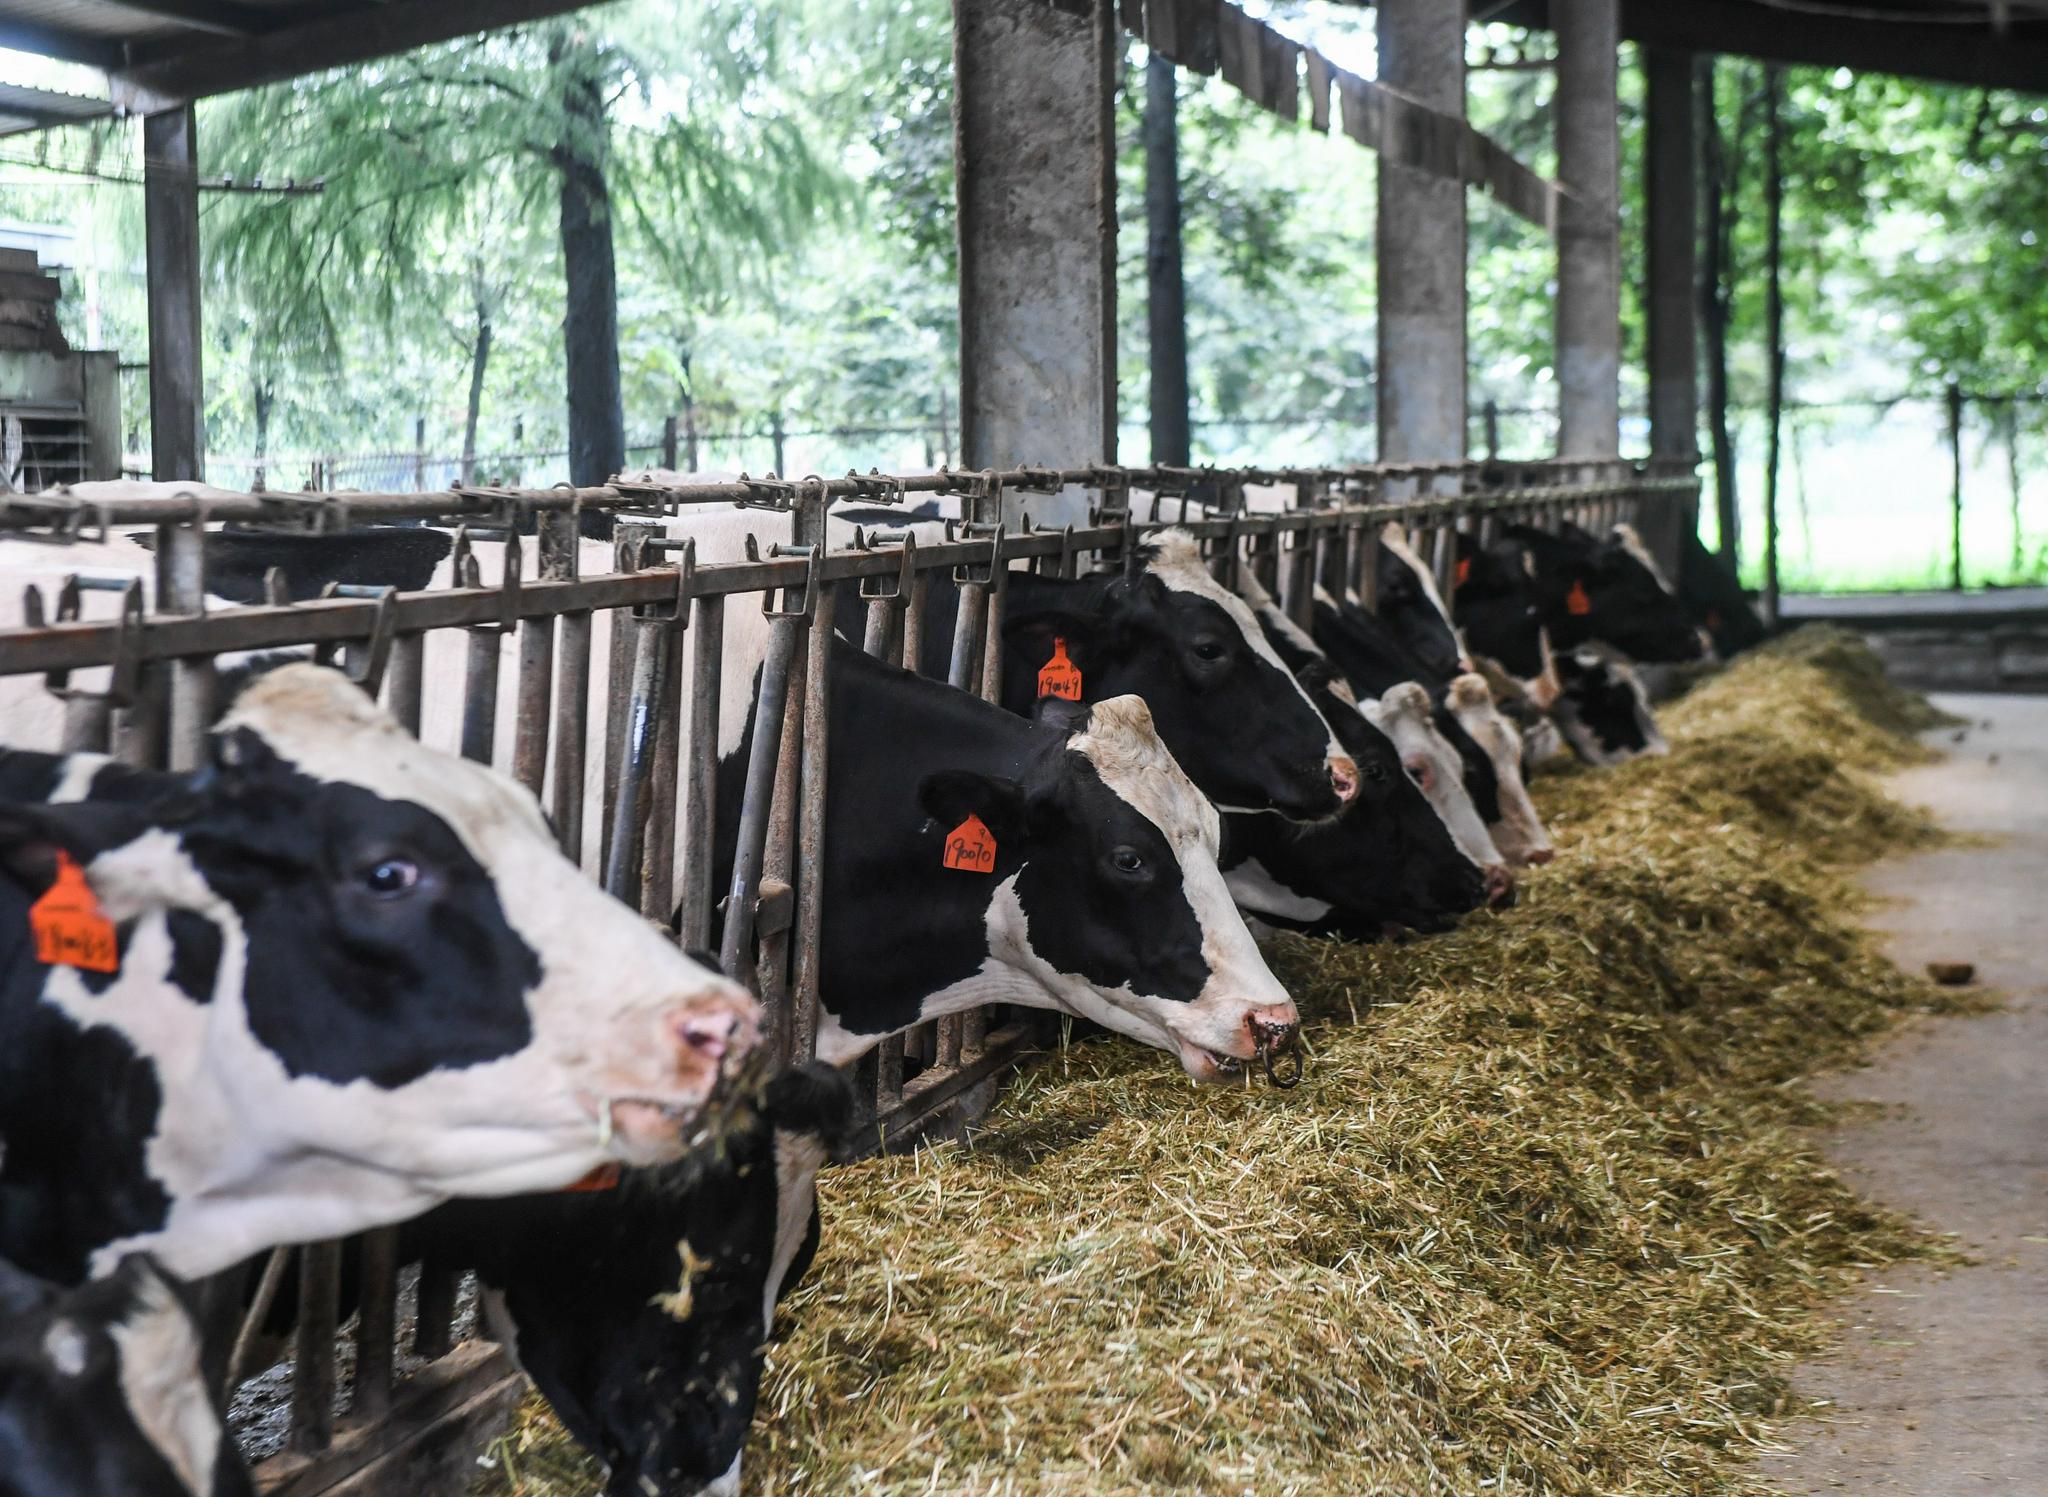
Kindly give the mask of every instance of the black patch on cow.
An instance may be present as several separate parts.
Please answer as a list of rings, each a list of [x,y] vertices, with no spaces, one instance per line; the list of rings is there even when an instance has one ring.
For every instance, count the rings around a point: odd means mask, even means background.
[[[1190,779],[1215,802],[1248,809],[1272,807],[1289,816],[1315,820],[1334,814],[1339,805],[1327,766],[1331,730],[1298,690],[1287,672],[1252,648],[1238,619],[1212,599],[1171,589],[1149,573],[1062,579],[1012,571],[1004,580],[1002,706],[1029,716],[1038,697],[1037,677],[1060,639],[1081,673],[1084,702],[1130,693],[1145,699],[1159,735]],[[947,679],[959,597],[958,587],[943,576],[933,579],[927,605],[921,671],[938,680]],[[863,637],[859,602],[843,589],[837,627],[851,638]]]
[[[211,920],[188,910],[173,909],[165,919],[172,950],[168,974],[170,982],[197,1003],[211,1002],[223,947],[222,932]]]
[[[1376,614],[1389,625],[1394,636],[1433,679],[1447,680],[1461,672],[1461,653],[1456,635],[1446,623],[1429,594],[1427,586],[1413,566],[1391,547],[1381,546],[1378,556]]]
[[[1724,561],[1708,552],[1695,532],[1687,532],[1681,544],[1678,586],[1680,599],[1691,622],[1710,631],[1717,654],[1726,660],[1764,641],[1768,632],[1736,575]]]
[[[1556,534],[1532,527],[1513,525],[1503,528],[1507,543],[1534,559],[1534,587],[1542,620],[1556,649],[1561,652],[1589,643],[1601,643],[1631,659],[1651,663],[1678,663],[1698,659],[1702,652],[1697,631],[1679,600],[1665,591],[1651,571],[1619,541],[1598,539],[1576,525],[1564,524]]]
[[[1571,654],[1559,657],[1558,668],[1563,690],[1557,713],[1580,724],[1603,751],[1609,754],[1640,754],[1650,746],[1639,715],[1643,707],[1623,670],[1604,660]]]
[[[852,1086],[832,1067],[815,1064],[786,1073],[770,1084],[757,1116],[699,1155],[659,1170],[630,1172],[616,1191],[449,1203],[406,1230],[405,1250],[456,1269],[474,1266],[483,1284],[502,1293],[515,1328],[519,1361],[571,1434],[610,1467],[606,1491],[616,1497],[696,1490],[732,1465],[751,1424],[767,1340],[761,1314],[777,1248],[779,1135],[807,1136],[829,1156],[841,1148],[853,1114]],[[653,1301],[678,1290],[684,1240],[701,1267],[691,1276],[688,1318],[679,1320]],[[809,1264],[801,1246],[778,1292],[786,1294]],[[798,1230],[815,1242],[815,1204]]]
[[[205,585],[208,593],[237,603],[254,604],[267,601],[266,575],[273,567],[281,571],[288,598],[299,601],[318,597],[328,583],[394,587],[403,592],[426,589],[438,564],[450,553],[454,538],[446,531],[406,526],[376,526],[324,533],[221,529],[207,536]],[[153,550],[154,537],[145,531],[134,539]]]
[[[61,781],[67,762],[67,756],[14,749],[0,748],[0,801],[39,803],[47,802]]]
[[[399,1087],[437,1070],[488,1063],[524,1049],[533,1036],[525,995],[541,979],[540,959],[511,926],[489,875],[447,824],[427,808],[344,783],[315,781],[273,754],[257,735],[245,729],[231,733],[232,763],[205,815],[183,829],[182,845],[208,884],[234,906],[247,936],[245,1004],[251,1031],[292,1076]],[[418,868],[418,883],[397,896],[380,895],[369,884],[372,870],[395,859]]]
[[[1466,645],[1474,656],[1494,663],[1518,681],[1535,681],[1545,669],[1543,619],[1533,580],[1525,569],[1519,548],[1511,546],[1483,547],[1474,536],[1461,533],[1458,539],[1459,580],[1455,588],[1453,602]]]

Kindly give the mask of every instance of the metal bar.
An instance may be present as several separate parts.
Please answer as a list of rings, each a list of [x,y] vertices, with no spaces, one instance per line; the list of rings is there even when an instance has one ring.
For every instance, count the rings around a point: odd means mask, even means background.
[[[421,727],[424,677],[425,636],[420,633],[408,633],[394,638],[386,670],[385,703],[395,720],[408,732],[417,737]]]
[[[688,950],[708,950],[710,941],[717,780],[724,598],[696,598],[691,633],[694,637],[691,691],[691,721],[685,801],[686,845],[682,859],[679,911],[681,944]]]
[[[619,621],[641,637],[635,650],[623,717],[620,770],[611,789],[603,887],[616,898],[637,905],[640,892],[639,853],[646,792],[653,755],[660,684],[665,668],[664,630],[619,616]]]
[[[762,867],[761,897],[764,908],[770,893],[782,894],[791,889],[794,873],[799,772],[804,732],[809,632],[807,628],[791,662],[791,675],[784,702],[784,717]],[[793,922],[779,919],[759,932],[755,963],[758,995],[769,1020],[776,1054],[786,1064],[793,1060],[794,1030],[790,964]]]
[[[300,1250],[299,1296],[291,1409],[292,1449],[308,1454],[324,1450],[331,1442],[334,1424],[335,1344],[339,1305],[340,1245],[336,1240],[305,1244]]]
[[[491,763],[494,746],[500,658],[500,635],[492,629],[479,628],[468,631],[460,751],[463,757],[485,764]]]
[[[360,1296],[351,1413],[355,1419],[363,1423],[380,1417],[389,1409],[395,1372],[397,1275],[399,1270],[396,1227],[386,1227],[364,1234],[360,1241]]]
[[[453,1320],[460,1277],[459,1272],[443,1264],[423,1264],[418,1280],[413,1345],[414,1356],[431,1361],[445,1355],[451,1349]]]
[[[168,692],[167,767],[178,772],[197,768],[206,758],[208,736],[217,713],[218,681],[214,663],[209,657],[174,661],[169,666]],[[156,606],[159,613],[204,614],[205,532],[197,523],[159,526],[157,531],[155,556],[157,575]]]
[[[645,917],[662,924],[673,916],[674,857],[679,771],[681,720],[681,689],[684,649],[680,620],[662,627],[665,637],[657,698],[656,731],[646,832],[642,861],[640,908]]]
[[[189,105],[145,116],[143,123],[144,195],[152,475],[164,480],[198,480],[203,473],[204,397],[201,280],[195,110]]]
[[[1551,15],[1559,46],[1554,112],[1560,196],[1557,228],[1556,359],[1560,398],[1559,450],[1564,456],[1614,457],[1619,449],[1620,308],[1618,66],[1619,0],[1552,0]]]
[[[634,655],[643,642],[626,611],[614,609],[609,620],[608,683],[604,717],[603,806],[609,810],[617,804],[628,704],[635,668]],[[619,523],[614,536],[614,573],[630,575],[642,570],[642,542],[660,533],[660,526],[646,523]],[[608,816],[600,832],[600,866],[610,869],[612,841],[617,822]]]
[[[762,873],[775,779],[780,754],[784,712],[801,619],[779,616],[771,621],[768,647],[763,660],[753,718],[753,729],[731,879],[729,883],[720,952],[721,965],[729,975],[744,980],[743,954],[751,959],[755,919],[754,905]]]
[[[544,786],[548,749],[555,621],[537,618],[524,621],[520,627],[520,656],[518,672],[513,776],[538,798]]]
[[[587,748],[590,660],[593,620],[588,610],[562,614],[557,621],[558,680],[555,701],[553,810],[555,826],[566,857],[582,862],[585,761]]]
[[[820,993],[829,739],[831,630],[835,584],[821,585],[807,642],[808,656],[804,679],[796,859],[796,914],[790,1008],[791,1062],[804,1063],[815,1057]]]

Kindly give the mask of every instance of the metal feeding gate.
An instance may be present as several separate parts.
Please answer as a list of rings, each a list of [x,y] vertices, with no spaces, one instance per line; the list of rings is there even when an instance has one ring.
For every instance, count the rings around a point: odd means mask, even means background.
[[[66,748],[107,750],[128,764],[183,769],[199,765],[219,700],[217,655],[307,647],[347,669],[413,732],[421,730],[431,639],[461,630],[460,753],[501,764],[548,805],[564,851],[690,949],[709,950],[761,997],[778,1057],[809,1058],[817,1028],[831,621],[840,588],[859,589],[867,653],[914,667],[924,647],[930,581],[943,568],[961,589],[948,675],[951,685],[997,699],[1006,575],[1016,565],[1072,577],[1083,563],[1115,565],[1150,527],[1179,523],[1199,538],[1219,575],[1247,561],[1299,622],[1307,622],[1315,585],[1355,589],[1371,607],[1381,526],[1399,520],[1450,598],[1459,528],[1488,539],[1499,522],[1642,523],[1698,496],[1690,468],[1609,461],[1259,470],[1084,468],[680,484],[622,479],[587,490],[458,489],[439,493],[120,498],[98,503],[61,493],[0,501],[0,531],[71,541],[129,524],[155,527],[156,607],[147,612],[140,582],[75,575],[53,600],[27,598],[24,628],[0,633],[0,676],[39,672],[64,703]],[[459,1491],[523,1385],[492,1343],[458,1336],[459,1275],[401,1265],[396,1227],[351,1241],[277,1250],[203,1286],[215,1363],[245,1410],[269,1382],[273,1445],[256,1471],[270,1493]],[[289,600],[272,573],[268,603],[209,614],[203,610],[209,525],[306,531],[397,520],[459,526],[449,587],[412,593],[332,585],[317,599]],[[855,1074],[868,1149],[901,1148],[935,1127],[956,1128],[986,1109],[997,1075],[1046,1039],[1040,1018],[985,1010],[929,1022],[866,1056]],[[720,696],[727,608],[760,606],[768,630],[729,881],[714,889]],[[788,512],[793,540],[738,560],[698,565],[694,539],[664,532],[686,507],[708,504]],[[836,499],[895,506],[912,494],[958,495],[963,515],[937,532],[883,528],[830,548],[826,512]],[[1100,498],[1089,526],[1035,530],[1014,497],[1088,488]],[[597,511],[616,516],[613,572],[579,575],[579,518]],[[264,1331],[297,1261],[288,1394]],[[510,754],[498,752],[501,673],[514,693]],[[1245,491],[1258,485],[1292,491],[1285,509],[1254,512]],[[504,545],[502,580],[484,585],[475,546]],[[94,590],[119,594],[113,617],[82,617]],[[676,886],[673,846],[679,800],[690,831]],[[597,616],[607,616],[604,680],[592,681]],[[342,1336],[344,1279],[355,1287],[353,1333]],[[71,672],[105,670],[104,687],[76,688]],[[526,545],[538,546],[537,577],[520,577]]]

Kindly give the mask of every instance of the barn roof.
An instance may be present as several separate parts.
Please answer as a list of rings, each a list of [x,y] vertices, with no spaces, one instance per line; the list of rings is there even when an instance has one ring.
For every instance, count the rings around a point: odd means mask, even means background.
[[[591,0],[0,0],[0,46],[96,67],[108,73],[111,94],[99,112],[121,109],[149,112],[203,97],[363,61],[460,36],[580,9]],[[26,99],[54,110],[71,107]]]

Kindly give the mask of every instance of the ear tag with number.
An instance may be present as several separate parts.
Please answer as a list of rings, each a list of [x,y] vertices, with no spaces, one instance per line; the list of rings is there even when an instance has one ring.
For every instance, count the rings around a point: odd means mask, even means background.
[[[105,915],[81,868],[66,851],[58,850],[56,882],[29,908],[29,919],[40,963],[47,965],[64,965],[105,974],[119,970],[119,954],[114,923]]]
[[[995,871],[996,842],[986,825],[976,816],[970,814],[947,835],[942,862],[945,868],[986,874]]]
[[[1037,681],[1039,697],[1054,697],[1078,702],[1082,696],[1082,673],[1069,657],[1064,637],[1054,637],[1052,658],[1039,670]]]
[[[1592,604],[1582,580],[1574,579],[1566,600],[1567,611],[1574,616],[1585,616],[1591,612]]]

